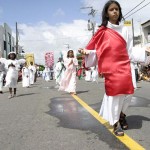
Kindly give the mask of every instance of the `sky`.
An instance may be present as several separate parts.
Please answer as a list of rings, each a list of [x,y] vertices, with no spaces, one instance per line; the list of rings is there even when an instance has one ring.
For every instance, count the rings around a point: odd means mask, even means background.
[[[78,48],[83,47],[87,44],[90,39],[93,33],[87,29],[87,22],[89,18],[95,21],[97,27],[101,22],[101,12],[104,5],[107,0],[46,0],[42,1],[38,0],[0,0],[0,25],[3,25],[4,22],[8,24],[11,28],[13,32],[15,38],[15,27],[16,21],[18,25],[19,37],[19,45],[23,47],[24,51],[27,53],[34,53],[35,57],[35,63],[45,64],[44,58],[45,52],[54,51],[54,56],[56,62],[61,52],[67,51],[67,46],[69,43],[69,47],[74,50],[77,51]],[[136,13],[127,18],[126,20],[130,20],[133,19],[134,23],[135,35],[140,35],[140,24],[145,22],[150,19],[149,14],[150,4],[145,7]],[[124,15],[137,5],[142,2],[144,2],[140,6],[136,8],[133,12],[150,2],[150,0],[118,0],[122,8],[123,15]],[[95,18],[89,15],[91,9],[86,7],[93,7],[96,11]]]

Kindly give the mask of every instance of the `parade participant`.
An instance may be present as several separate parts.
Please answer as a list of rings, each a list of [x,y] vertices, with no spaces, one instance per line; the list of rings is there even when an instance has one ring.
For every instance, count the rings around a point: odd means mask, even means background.
[[[49,69],[46,65],[45,68],[43,71],[43,75],[42,75],[44,80],[46,81],[50,81],[50,67]]]
[[[80,66],[77,71],[77,75],[79,80],[83,78],[82,77],[83,68]]]
[[[87,68],[86,70],[85,68],[85,81],[89,81],[88,82],[92,80],[91,74],[92,76],[91,72],[91,68]]]
[[[104,76],[105,80],[105,92],[102,104],[100,111],[100,115],[105,119],[113,126],[114,130],[114,134],[118,136],[124,136],[124,130],[128,128],[128,124],[127,124],[125,116],[125,112],[129,105],[131,101],[132,95],[134,93],[134,89],[132,80],[131,69],[130,64],[132,56],[132,40],[130,40],[127,28],[120,23],[123,17],[120,5],[117,1],[109,0],[105,5],[102,12],[102,23],[100,27],[88,44],[85,49],[79,49],[79,53],[86,54],[85,60],[87,65],[91,67],[98,64],[98,72]],[[94,51],[88,51],[92,49]]]
[[[34,81],[35,83],[37,81],[38,73],[37,69],[37,65],[35,64],[34,68],[35,66],[35,68]]]
[[[68,92],[68,93],[72,94],[76,94],[76,68],[78,65],[78,61],[76,57],[75,58],[73,50],[69,50],[67,53],[67,57],[64,61],[64,64],[66,68],[64,75],[64,77],[61,81],[60,85],[59,90]]]
[[[59,59],[55,66],[54,71],[55,79],[56,83],[56,87],[59,87],[60,86],[60,82],[61,80],[64,76],[64,72],[66,68],[65,67],[63,62],[61,58],[59,58]]]
[[[30,62],[30,64],[28,68],[30,72],[30,84],[34,84],[35,78],[36,69],[34,65],[33,66],[33,62]]]
[[[1,63],[1,57],[0,59],[0,94],[3,94],[3,89],[2,91],[3,87],[3,83],[5,72],[5,65],[2,61]]]
[[[92,71],[91,79],[93,83],[95,81],[98,82],[98,74],[96,66],[92,67],[91,68],[91,73]]]
[[[30,72],[27,66],[27,63],[25,63],[22,69],[22,87],[27,87],[27,89],[30,85],[30,77],[29,79],[30,75]]]
[[[17,85],[18,77],[18,72],[20,68],[20,65],[18,60],[16,60],[16,53],[14,52],[10,52],[8,55],[8,60],[5,61],[5,66],[7,71],[6,78],[6,82],[5,87],[9,87],[9,90],[10,96],[8,97],[9,99],[15,96],[16,96]],[[13,92],[14,90],[14,94]]]
[[[54,66],[50,67],[50,80],[53,80],[54,72],[53,67]]]

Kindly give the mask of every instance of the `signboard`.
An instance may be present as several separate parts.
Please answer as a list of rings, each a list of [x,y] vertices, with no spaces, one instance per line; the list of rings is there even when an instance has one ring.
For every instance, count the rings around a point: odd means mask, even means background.
[[[52,52],[47,52],[45,55],[45,65],[51,68],[52,66],[53,68],[54,62],[54,53]]]
[[[124,21],[124,26],[132,26],[132,23],[129,19],[128,21]]]

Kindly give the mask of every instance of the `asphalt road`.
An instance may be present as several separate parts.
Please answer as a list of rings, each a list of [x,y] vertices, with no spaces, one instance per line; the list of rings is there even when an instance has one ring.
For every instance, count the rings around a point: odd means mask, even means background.
[[[130,149],[126,146],[111,133],[68,93],[58,91],[55,87],[55,81],[46,82],[40,78],[38,78],[37,82],[29,88],[23,88],[20,82],[18,85],[17,96],[11,99],[7,98],[9,94],[8,92],[8,88],[4,88],[4,94],[0,94],[0,150],[104,150],[125,150]],[[138,85],[138,89],[136,90],[130,107],[127,112],[127,118],[129,125],[129,130],[125,131],[127,135],[141,145],[145,149],[150,149],[150,127],[150,83],[142,81]],[[77,96],[80,98],[92,108],[98,112],[99,112],[100,107],[104,92],[104,83],[103,79],[99,79],[98,83],[94,82],[87,82],[83,80],[77,80]]]

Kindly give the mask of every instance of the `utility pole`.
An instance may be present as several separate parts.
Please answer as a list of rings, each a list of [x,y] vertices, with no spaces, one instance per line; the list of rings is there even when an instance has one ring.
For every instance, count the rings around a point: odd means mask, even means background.
[[[89,19],[88,22],[88,30],[91,31],[92,31],[92,35],[94,35],[95,31],[95,23],[94,19],[96,12],[97,11],[93,9],[93,7],[83,7],[80,9],[89,9],[90,8],[91,10],[89,14],[87,14],[92,16],[92,20]]]
[[[16,55],[18,59],[18,32],[17,21],[16,23]]]
[[[133,46],[135,46],[134,39],[134,29],[133,18],[132,19],[132,32],[133,42]]]

